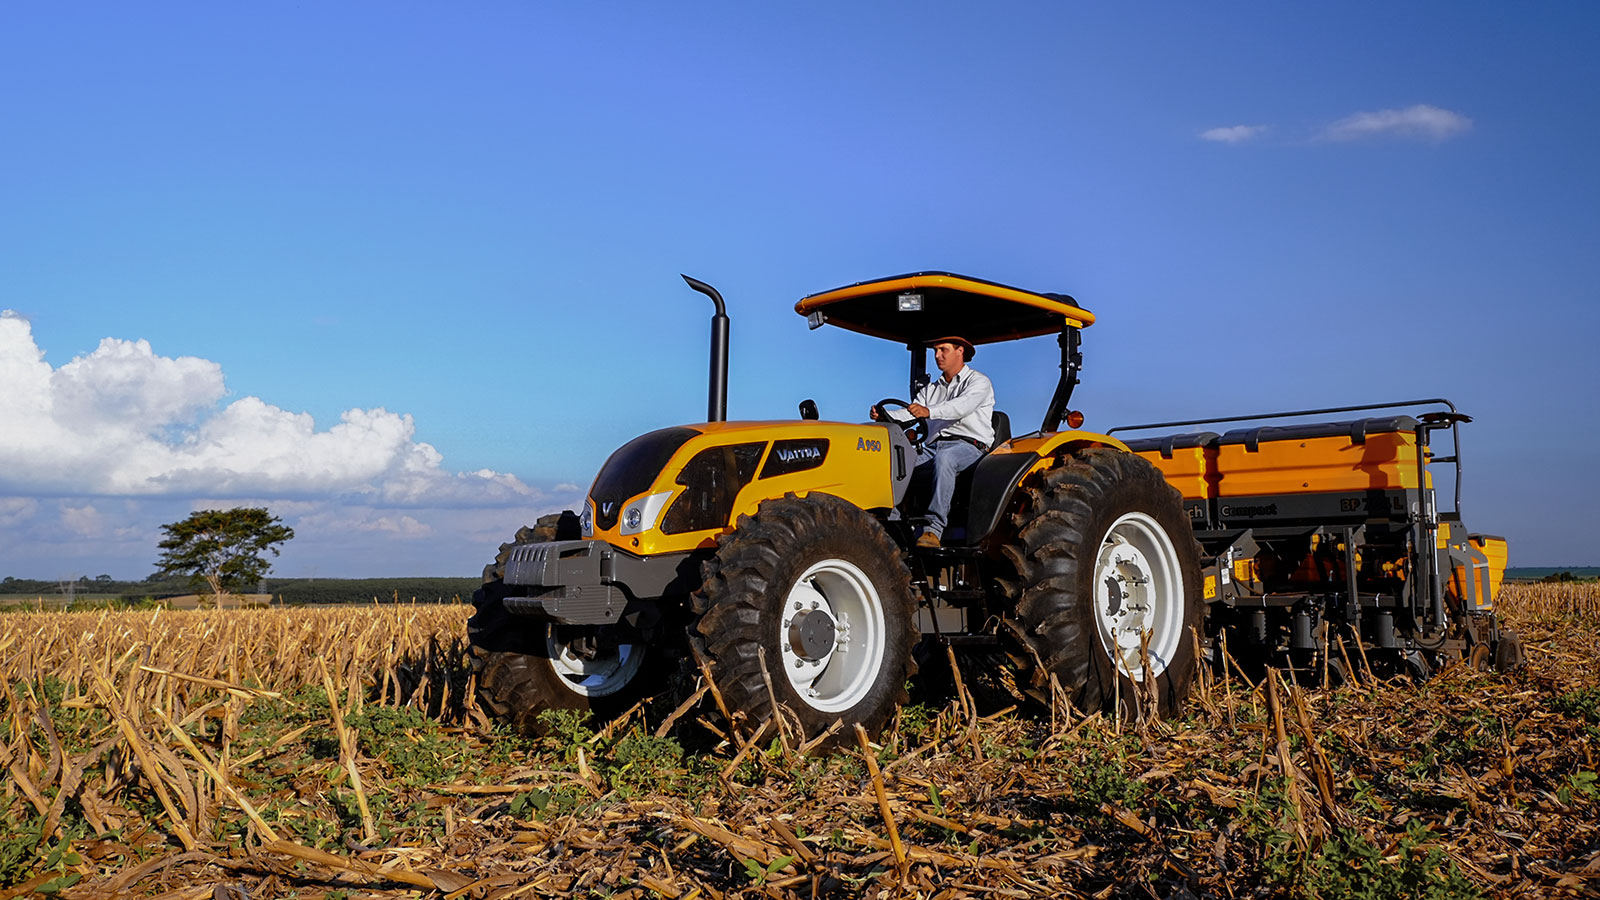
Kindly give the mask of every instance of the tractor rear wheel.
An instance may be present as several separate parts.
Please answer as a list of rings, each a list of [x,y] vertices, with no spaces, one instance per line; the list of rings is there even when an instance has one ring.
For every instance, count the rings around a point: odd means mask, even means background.
[[[614,626],[563,626],[510,614],[501,602],[508,592],[502,580],[506,560],[515,544],[555,540],[560,516],[543,516],[534,526],[521,528],[513,541],[502,545],[495,562],[484,568],[484,586],[474,593],[475,614],[467,622],[479,702],[497,717],[507,720],[523,733],[534,734],[543,730],[539,714],[548,709],[587,710],[602,720],[612,718],[637,703],[650,679],[639,677],[650,655],[642,640]]]
[[[1124,715],[1137,712],[1145,684],[1153,687],[1157,715],[1174,716],[1181,710],[1196,670],[1195,634],[1202,617],[1199,552],[1178,494],[1151,464],[1134,454],[1110,448],[1091,448],[1077,453],[1023,485],[1022,501],[1012,518],[1015,537],[1002,548],[1018,572],[1016,611],[1024,638],[1041,664],[1036,676],[1042,688],[1053,674],[1075,705],[1085,711],[1111,710],[1120,703]]]
[[[905,682],[916,667],[911,653],[917,638],[909,574],[898,548],[876,519],[860,508],[832,495],[813,493],[801,499],[792,494],[763,502],[754,516],[741,516],[734,531],[719,538],[717,554],[704,565],[704,585],[694,598],[697,647],[715,664],[714,677],[729,709],[759,723],[774,715],[773,699],[791,714],[806,737],[818,736],[839,720],[844,724],[828,743],[852,741],[851,726],[859,724],[876,734],[906,697]]]

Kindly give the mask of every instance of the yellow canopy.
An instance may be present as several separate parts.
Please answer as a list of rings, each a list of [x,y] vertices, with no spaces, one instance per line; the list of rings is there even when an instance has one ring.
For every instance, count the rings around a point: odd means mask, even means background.
[[[915,344],[946,335],[960,335],[976,345],[1059,333],[1066,327],[1085,327],[1093,323],[1095,315],[1077,305],[1072,296],[1056,293],[1038,293],[948,272],[921,272],[861,282],[806,296],[796,303],[796,313],[809,317],[819,313],[821,320],[812,319],[813,327],[829,323],[856,332],[908,344]]]

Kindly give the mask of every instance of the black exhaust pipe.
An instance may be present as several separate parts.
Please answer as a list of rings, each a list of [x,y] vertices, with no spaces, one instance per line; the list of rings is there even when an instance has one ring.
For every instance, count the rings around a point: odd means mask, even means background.
[[[719,292],[710,285],[686,275],[680,275],[691,288],[709,297],[715,305],[715,312],[712,318],[708,399],[708,422],[726,421],[729,320],[723,299]]]

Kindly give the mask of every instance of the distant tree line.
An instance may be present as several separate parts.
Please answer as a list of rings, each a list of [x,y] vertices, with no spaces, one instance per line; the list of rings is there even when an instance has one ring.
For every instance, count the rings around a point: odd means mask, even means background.
[[[186,579],[179,577],[163,577],[155,574],[141,581],[116,580],[105,573],[92,578],[85,576],[72,580],[65,579],[57,580],[23,579],[8,576],[0,580],[0,594],[9,595],[45,596],[72,594],[120,595],[131,594],[159,597],[191,593]]]
[[[271,601],[293,606],[359,603],[446,603],[467,600],[482,581],[470,578],[327,579],[270,578],[268,554],[278,556],[280,546],[294,537],[294,531],[264,507],[240,507],[221,510],[197,510],[182,520],[161,526],[166,538],[161,541],[156,573],[139,582],[120,582],[105,574],[60,582],[6,577],[0,581],[0,595],[25,599],[62,596],[63,601],[85,595],[121,606],[140,606],[183,595],[199,593],[201,606],[216,605],[226,595],[270,595]]]
[[[1558,573],[1552,573],[1539,579],[1539,583],[1571,583],[1591,581],[1596,579],[1576,576],[1570,571],[1563,571]]]
[[[470,602],[473,592],[482,585],[482,578],[415,577],[410,578],[332,579],[306,579],[268,578],[263,582],[259,593],[271,594],[273,603],[281,602],[291,605],[315,605],[357,603],[437,603]]]
[[[345,579],[268,577],[241,592],[271,595],[272,602],[293,605],[314,605],[352,603],[432,603],[467,602],[481,582],[479,578],[442,578],[436,577]],[[193,593],[193,585],[184,577],[159,578],[154,576],[142,581],[120,581],[101,576],[93,579],[87,577],[65,583],[73,595],[113,596],[127,603],[161,599]],[[0,595],[31,599],[37,597],[51,598],[64,596],[63,582],[7,577],[0,581]]]

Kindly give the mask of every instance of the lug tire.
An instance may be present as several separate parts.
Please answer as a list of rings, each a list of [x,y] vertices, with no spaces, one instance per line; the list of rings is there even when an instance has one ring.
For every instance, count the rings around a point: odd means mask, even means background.
[[[714,676],[729,710],[757,727],[774,714],[772,697],[792,715],[785,717],[809,738],[822,734],[838,720],[844,724],[826,744],[852,743],[856,723],[876,735],[906,697],[905,682],[916,669],[912,651],[917,639],[909,574],[899,549],[876,519],[860,508],[832,495],[813,493],[801,499],[792,494],[763,502],[754,516],[741,516],[733,532],[719,537],[717,553],[703,565],[703,588],[694,596],[696,648],[714,664]],[[801,637],[810,622],[810,643]]]
[[[1136,714],[1135,695],[1146,679],[1138,632],[1150,631],[1148,650],[1158,715],[1168,718],[1181,712],[1196,671],[1195,637],[1203,611],[1198,547],[1178,493],[1149,462],[1133,454],[1112,448],[1092,448],[1080,451],[1025,483],[1011,521],[1014,537],[1000,548],[1018,572],[1018,582],[1009,585],[1022,636],[1038,661],[1035,684],[1043,689],[1053,674],[1075,706],[1084,711],[1113,711],[1120,698],[1122,715]]]
[[[473,594],[474,613],[467,623],[472,667],[477,676],[477,699],[484,708],[528,735],[542,732],[540,714],[547,709],[587,710],[603,721],[615,717],[638,701],[650,679],[641,676],[650,666],[649,649],[641,642],[618,648],[616,658],[600,660],[600,671],[581,679],[570,659],[563,660],[563,647],[551,624],[509,614],[501,601],[508,594],[502,579],[510,550],[519,543],[557,540],[559,514],[541,517],[534,526],[519,529],[513,541],[501,545],[496,561],[485,567],[483,586]]]

